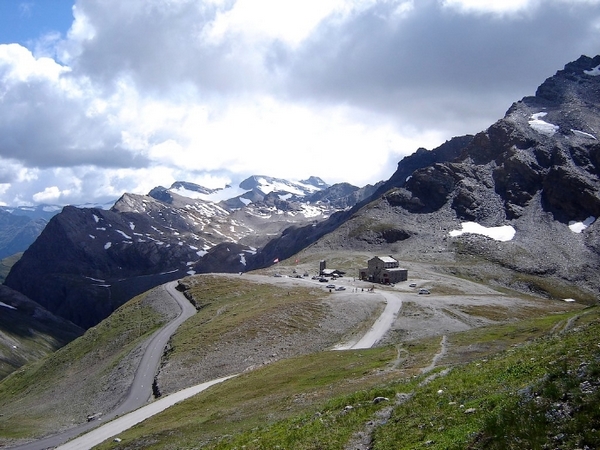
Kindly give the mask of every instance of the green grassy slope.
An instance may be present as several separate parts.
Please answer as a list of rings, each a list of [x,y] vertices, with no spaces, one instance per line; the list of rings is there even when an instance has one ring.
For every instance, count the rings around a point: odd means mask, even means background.
[[[491,354],[483,348],[477,358],[469,363],[454,364],[444,370],[444,363],[432,374],[417,375],[416,368],[426,364],[436,350],[435,340],[405,345],[402,360],[396,360],[395,349],[388,347],[361,351],[327,352],[279,362],[228,381],[176,406],[120,435],[121,443],[107,442],[98,448],[157,449],[200,448],[223,449],[342,449],[361,432],[369,429],[372,449],[433,448],[437,449],[538,448],[597,448],[600,443],[600,415],[596,406],[600,396],[600,313],[597,307],[580,312],[528,320],[526,324],[487,328],[498,342]],[[485,337],[485,328],[456,334],[456,342]],[[453,360],[451,350],[446,360]],[[533,328],[537,337],[531,338]]]
[[[133,299],[100,324],[88,330],[84,335],[57,351],[38,361],[23,367],[10,375],[0,383],[0,445],[15,439],[39,437],[76,423],[85,422],[87,415],[110,410],[125,394],[133,375],[132,365],[136,360],[136,347],[168,319],[153,307],[154,290]]]

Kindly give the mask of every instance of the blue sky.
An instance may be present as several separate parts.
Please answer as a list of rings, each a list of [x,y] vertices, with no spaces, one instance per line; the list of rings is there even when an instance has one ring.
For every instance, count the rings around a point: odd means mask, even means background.
[[[512,103],[531,94],[547,78],[583,54],[593,57],[600,52],[600,0],[71,0],[0,0],[0,205],[61,204],[113,201],[125,192],[145,194],[156,186],[168,186],[176,181],[188,181],[212,188],[238,183],[252,174],[299,180],[318,175],[327,183],[348,182],[360,187],[390,178],[401,158],[423,147],[432,149],[455,136],[481,132],[503,116]]]
[[[57,32],[65,36],[73,21],[73,16],[72,12],[73,0],[29,0],[25,1],[13,0],[0,0],[0,43],[17,43],[27,46],[32,44],[43,35]]]

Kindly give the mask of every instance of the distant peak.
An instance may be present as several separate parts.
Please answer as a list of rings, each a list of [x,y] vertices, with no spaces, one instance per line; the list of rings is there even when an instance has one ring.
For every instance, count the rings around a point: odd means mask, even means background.
[[[301,180],[300,183],[311,185],[319,188],[323,189],[330,186],[319,177],[314,176],[310,176],[309,178],[305,180]]]

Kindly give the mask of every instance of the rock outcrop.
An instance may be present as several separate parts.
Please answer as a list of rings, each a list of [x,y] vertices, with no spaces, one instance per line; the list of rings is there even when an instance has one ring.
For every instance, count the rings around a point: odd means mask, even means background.
[[[600,286],[597,273],[600,268],[600,227],[595,221],[600,215],[600,148],[598,131],[600,127],[600,55],[593,58],[583,56],[547,80],[539,87],[535,95],[514,103],[503,118],[481,133],[451,140],[431,152],[420,150],[400,162],[396,172],[369,201],[357,205],[350,211],[311,228],[305,227],[292,230],[263,248],[252,261],[257,267],[268,262],[276,255],[280,258],[290,256],[302,246],[312,245],[317,249],[349,248],[388,252],[393,247],[395,255],[418,259],[437,258],[452,264],[463,256],[479,262],[480,274],[474,276],[518,288],[542,290],[550,296],[558,297],[569,289],[556,289],[557,285],[571,287],[589,300],[595,296]],[[480,234],[460,233],[464,222],[476,222],[479,227],[512,227],[515,237],[503,243]],[[529,276],[547,278],[532,282]]]

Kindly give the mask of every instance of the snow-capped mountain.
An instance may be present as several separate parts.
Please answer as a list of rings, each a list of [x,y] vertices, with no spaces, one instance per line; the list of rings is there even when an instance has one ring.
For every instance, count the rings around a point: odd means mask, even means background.
[[[596,129],[600,131],[600,55],[594,58],[582,57],[540,85],[535,95],[514,103],[504,117],[481,133],[452,139],[433,151],[420,150],[400,162],[396,173],[385,183],[360,189],[344,183],[328,186],[316,177],[297,183],[264,176],[252,176],[236,186],[212,191],[190,183],[177,182],[169,188],[157,187],[147,195],[126,194],[109,210],[66,207],[50,220],[45,229],[10,272],[5,284],[81,326],[93,326],[129,298],[155,285],[193,273],[217,271],[238,272],[266,266],[309,247],[313,251],[348,250],[398,254],[410,260],[445,260],[448,270],[515,289],[540,291],[554,297],[563,292],[577,292],[588,300],[597,294],[600,265],[600,234],[596,219],[600,216],[600,148]]]
[[[208,189],[193,183],[180,181],[167,188],[159,186],[151,190],[148,195],[124,194],[110,209],[66,207],[50,221],[40,236],[29,248],[7,277],[6,284],[23,293],[53,311],[64,311],[64,317],[84,327],[92,326],[133,295],[162,282],[199,271],[226,270],[241,271],[246,257],[291,226],[300,226],[324,220],[335,212],[348,208],[371,193],[376,187],[357,188],[346,184],[330,186],[314,176],[307,182],[292,182],[267,176],[255,176],[247,179],[234,188]],[[237,251],[235,261],[227,258],[233,248]]]

